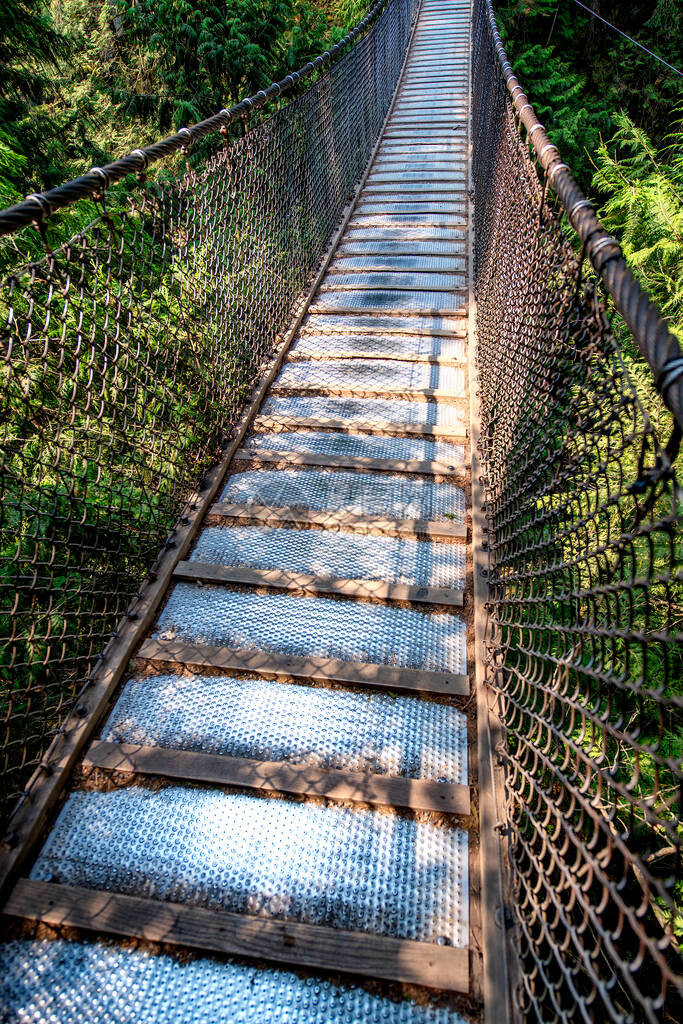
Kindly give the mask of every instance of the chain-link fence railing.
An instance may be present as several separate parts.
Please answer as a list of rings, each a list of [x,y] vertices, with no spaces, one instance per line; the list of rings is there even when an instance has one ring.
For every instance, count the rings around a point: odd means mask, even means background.
[[[678,346],[644,296],[542,129],[500,46],[490,0],[476,0],[473,61],[474,93],[475,276],[478,307],[478,363],[490,586],[487,675],[507,738],[500,753],[505,769],[510,892],[519,949],[519,1000],[523,1019],[545,1021],[681,1021],[681,944],[683,933],[680,803],[683,747],[683,581],[680,557],[680,494],[675,471],[680,439],[683,363]],[[567,221],[578,234],[577,249],[568,241]],[[611,325],[606,309],[617,308]]]
[[[13,270],[0,291],[0,321],[3,325],[0,550],[1,711],[4,788],[0,812],[10,811],[64,717],[87,682],[121,616],[134,612],[137,594],[190,495],[219,454],[243,404],[325,253],[334,229],[367,162],[391,101],[404,57],[416,0],[380,0],[348,39],[298,73],[241,104],[171,138],[1,213],[0,233],[42,230],[46,258]],[[50,251],[50,225],[57,208],[90,203],[93,220],[68,242]],[[155,181],[144,179],[149,164],[180,152],[183,169],[188,148],[199,145],[200,158],[180,176],[166,163]]]

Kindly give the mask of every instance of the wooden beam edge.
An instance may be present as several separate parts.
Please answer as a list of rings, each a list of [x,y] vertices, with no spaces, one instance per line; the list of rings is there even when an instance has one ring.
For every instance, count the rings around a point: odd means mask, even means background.
[[[44,922],[53,926],[78,928],[222,954],[235,955],[409,983],[449,991],[467,993],[469,984],[469,952],[467,948],[449,947],[301,923],[268,919],[197,907],[22,878],[18,881],[2,909],[6,915]]]
[[[178,563],[174,571],[174,578],[178,580],[241,584],[291,590],[299,590],[314,594],[334,594],[354,598],[364,598],[387,601],[404,601],[435,604],[461,608],[465,602],[463,589],[445,588],[369,580],[327,577],[282,570],[258,569],[235,566],[225,566],[197,561],[183,561]]]
[[[400,398],[416,401],[432,398],[446,402],[466,403],[468,399],[466,392],[427,388],[422,389],[358,387],[354,389],[346,387],[336,387],[331,384],[311,386],[299,385],[295,387],[279,383],[275,381],[270,389],[272,394],[283,394],[306,395],[310,394],[333,395],[353,397]]]
[[[141,660],[260,674],[349,683],[385,690],[457,696],[469,696],[469,676],[453,673],[387,666],[374,663],[355,662],[317,656],[307,657],[225,647],[162,640],[151,638],[144,641],[137,655]]]
[[[343,512],[318,512],[311,510],[302,510],[295,507],[245,506],[218,501],[211,509],[208,515],[218,518],[252,521],[270,524],[284,522],[305,526],[311,525],[362,532],[377,530],[393,536],[422,537],[453,541],[465,539],[467,535],[467,525],[454,522],[445,523],[423,520],[405,520],[368,516]]]
[[[454,439],[463,442],[467,441],[468,433],[466,427],[446,427],[429,424],[384,421],[346,420],[336,419],[259,415],[254,422],[254,427],[260,431],[267,430],[279,431],[303,428],[317,430],[359,431],[375,434],[402,434],[429,437]]]
[[[470,794],[468,786],[421,779],[380,775],[370,772],[353,772],[340,769],[324,769],[311,765],[237,757],[153,746],[142,746],[95,740],[84,757],[84,765],[112,771],[158,776],[182,780],[309,796],[321,796],[329,799],[405,809],[429,811],[464,816],[470,814]]]
[[[468,468],[463,464],[457,466],[434,461],[381,459],[363,456],[330,455],[322,453],[251,449],[242,447],[235,453],[234,459],[238,461],[269,463],[286,466],[295,465],[373,470],[378,472],[409,473],[433,476],[465,476]]]
[[[405,352],[397,353],[393,352],[387,353],[380,350],[370,350],[362,352],[355,350],[339,350],[332,352],[316,352],[300,353],[295,348],[287,358],[287,363],[314,362],[326,362],[332,360],[367,360],[387,362],[406,362],[414,364],[430,365],[449,368],[465,368],[467,364],[466,358],[448,358],[432,355],[423,355]],[[464,336],[461,340],[465,340]]]

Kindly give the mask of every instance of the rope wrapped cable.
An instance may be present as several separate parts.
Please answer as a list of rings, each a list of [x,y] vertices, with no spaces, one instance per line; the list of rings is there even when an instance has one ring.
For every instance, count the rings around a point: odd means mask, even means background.
[[[616,309],[624,319],[654,375],[655,384],[679,426],[683,426],[683,374],[667,372],[677,367],[683,353],[677,340],[626,263],[617,240],[611,238],[600,222],[590,202],[586,199],[556,147],[550,141],[508,59],[498,31],[492,0],[485,0],[487,16],[501,70],[514,108],[527,133],[547,180],[558,196],[595,270],[615,304]]]
[[[369,12],[342,40],[295,72],[229,108],[191,126],[182,128],[176,133],[147,147],[135,149],[129,154],[101,168],[93,168],[88,173],[45,192],[30,194],[24,201],[0,211],[0,236],[11,234],[25,226],[42,220],[56,211],[100,194],[104,183],[108,187],[130,174],[140,175],[145,173],[149,165],[188,149],[193,142],[217,132],[285,94],[327,66],[333,65],[370,27],[392,0],[378,0]]]

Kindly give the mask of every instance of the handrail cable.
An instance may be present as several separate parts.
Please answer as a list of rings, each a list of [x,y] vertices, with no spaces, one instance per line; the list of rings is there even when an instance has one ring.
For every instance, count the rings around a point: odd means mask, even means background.
[[[100,168],[95,166],[88,173],[47,191],[31,194],[19,203],[0,211],[0,236],[13,233],[19,228],[42,220],[57,210],[71,205],[85,198],[99,195],[102,191],[129,174],[144,174],[149,165],[178,152],[189,149],[193,142],[229,126],[259,108],[280,97],[324,67],[332,65],[350,45],[372,25],[388,4],[389,0],[378,0],[366,16],[337,44],[283,79],[204,120],[188,127],[184,127],[171,136],[145,147],[136,149],[127,155]]]
[[[492,0],[485,0],[490,25],[503,76],[514,108],[527,131],[527,137],[535,152],[547,182],[557,194],[572,226],[580,238],[584,250],[634,337],[641,352],[654,374],[655,386],[673,415],[679,430],[683,428],[683,352],[677,340],[624,259],[619,242],[604,229],[591,203],[576,183],[569,168],[562,160],[558,148],[551,142],[528,97],[513,70],[502,43],[496,21]]]

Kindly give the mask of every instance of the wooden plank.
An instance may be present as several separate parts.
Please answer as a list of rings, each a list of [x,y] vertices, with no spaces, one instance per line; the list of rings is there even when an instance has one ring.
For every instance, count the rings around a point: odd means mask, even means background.
[[[301,385],[294,386],[284,385],[280,381],[275,381],[271,389],[272,394],[312,394],[335,395],[353,397],[394,398],[404,398],[408,400],[420,400],[430,398],[457,403],[464,403],[468,400],[466,394],[462,391],[429,388],[421,389],[393,388],[387,387],[381,388],[363,385],[355,388],[336,386],[330,383],[322,385],[313,385],[309,386]],[[349,330],[356,330],[351,326]]]
[[[242,448],[234,455],[235,460],[262,463],[272,463],[280,465],[295,465],[373,470],[379,472],[407,473],[438,476],[464,476],[467,468],[464,463],[458,466],[434,461],[378,459],[364,456],[348,456],[309,452],[273,451]]]
[[[317,305],[310,311],[315,315],[338,316],[352,317],[358,315],[367,315],[378,316],[383,315],[402,316],[419,315],[419,310],[407,305],[403,306],[368,305],[361,308],[352,308],[342,305]],[[434,305],[425,307],[424,314],[446,320],[466,317],[466,311],[464,307],[460,310],[456,311],[450,306],[442,308]],[[372,224],[373,218],[378,219],[384,215],[367,215],[367,221],[357,219],[351,227],[366,228],[382,227],[391,228],[410,228],[412,224],[398,220],[391,223],[378,225]],[[453,221],[453,227],[465,227],[467,222],[463,217]],[[429,229],[433,228],[431,222],[425,225],[423,221],[416,221],[416,226],[425,226]],[[392,215],[398,217],[402,215]]]
[[[395,285],[391,283],[384,283],[380,286],[373,284],[361,284],[351,282],[343,284],[334,283],[329,285],[322,285],[319,290],[319,294],[324,294],[328,292],[340,292],[385,291],[416,292],[426,294],[444,294],[445,290],[443,286],[433,287],[422,285],[418,286],[406,284]],[[467,294],[467,289],[463,286],[453,286],[448,288],[447,294]],[[388,273],[401,273],[405,274],[414,272],[389,271]],[[345,274],[346,277],[351,277],[351,274]],[[456,277],[461,275],[454,274],[451,276]],[[384,216],[381,214],[371,216]]]
[[[175,579],[221,583],[233,583],[301,591],[313,594],[336,594],[349,597],[393,601],[405,601],[462,607],[463,603],[463,589],[434,587],[370,580],[323,577],[284,570],[257,569],[245,567],[215,565],[198,561],[184,561],[177,564],[174,574]]]
[[[196,668],[208,668],[258,674],[350,683],[382,690],[464,696],[469,696],[469,681],[467,676],[451,673],[389,666],[370,663],[347,661],[319,656],[302,656],[286,655],[258,650],[250,650],[162,640],[152,638],[144,641],[138,653],[139,658],[155,662],[187,665]]]
[[[417,354],[408,352],[396,353],[377,351],[339,350],[332,352],[321,352],[311,351],[299,353],[295,347],[290,353],[287,360],[288,363],[335,360],[339,359],[350,360],[367,360],[396,361],[448,367],[465,366],[467,361],[466,357],[449,359],[438,356]]]
[[[330,799],[417,810],[433,811],[456,815],[467,815],[470,811],[469,787],[423,779],[384,776],[370,773],[323,769],[308,765],[256,760],[157,747],[149,747],[96,741],[90,746],[83,764],[108,770],[166,777],[192,781],[312,796],[322,796]]]
[[[467,437],[467,429],[462,426],[445,426],[420,423],[390,422],[386,421],[378,422],[349,419],[317,418],[286,416],[259,416],[255,422],[260,430],[287,431],[298,428],[328,430],[360,431],[375,434],[401,434],[430,437],[455,439],[465,441]]]
[[[404,982],[457,992],[467,992],[469,981],[469,951],[465,949],[345,931],[314,925],[272,920],[106,892],[102,892],[21,878],[2,910],[9,915],[43,922],[58,927],[73,927],[224,954],[236,955]]]
[[[213,517],[270,524],[289,523],[304,526],[317,526],[348,530],[362,533],[381,531],[389,536],[428,537],[432,539],[451,540],[467,537],[467,526],[456,522],[435,522],[424,520],[406,520],[362,515],[346,512],[321,512],[290,507],[246,506],[217,502],[209,513]]]

